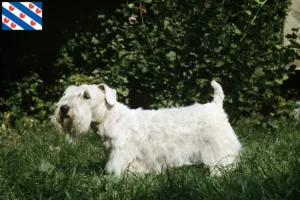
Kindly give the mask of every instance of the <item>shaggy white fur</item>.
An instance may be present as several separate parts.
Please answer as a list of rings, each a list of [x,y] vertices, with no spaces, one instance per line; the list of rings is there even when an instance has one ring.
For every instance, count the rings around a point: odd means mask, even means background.
[[[214,98],[211,103],[203,104],[196,103],[190,106],[179,108],[167,108],[155,110],[130,109],[122,103],[117,102],[116,91],[104,84],[96,85],[92,85],[70,86],[57,104],[57,108],[52,119],[57,128],[65,130],[69,136],[69,141],[73,142],[77,135],[87,132],[91,125],[102,138],[104,147],[108,153],[108,161],[105,168],[108,173],[120,174],[127,169],[133,172],[141,172],[143,173],[153,171],[160,172],[167,167],[176,167],[191,164],[197,164],[202,163],[210,167],[212,171],[219,175],[221,174],[215,167],[235,166],[235,160],[241,149],[241,145],[230,124],[227,115],[223,109],[223,103],[224,95],[221,86],[216,82],[212,80],[211,84],[214,90]]]

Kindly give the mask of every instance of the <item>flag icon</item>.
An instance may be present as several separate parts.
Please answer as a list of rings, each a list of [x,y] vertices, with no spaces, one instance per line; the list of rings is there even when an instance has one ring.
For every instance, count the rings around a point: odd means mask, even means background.
[[[42,2],[2,2],[2,30],[42,30]]]

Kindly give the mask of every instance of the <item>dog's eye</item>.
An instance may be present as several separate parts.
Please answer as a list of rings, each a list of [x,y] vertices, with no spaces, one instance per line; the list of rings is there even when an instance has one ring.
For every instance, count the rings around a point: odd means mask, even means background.
[[[83,95],[84,99],[90,99],[91,98],[88,92],[85,91]]]

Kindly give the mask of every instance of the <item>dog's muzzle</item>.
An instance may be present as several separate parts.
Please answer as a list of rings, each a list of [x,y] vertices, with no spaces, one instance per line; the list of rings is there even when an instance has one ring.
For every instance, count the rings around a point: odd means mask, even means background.
[[[61,106],[59,110],[59,123],[63,124],[64,123],[70,120],[70,116],[69,113],[70,107],[67,105],[65,104]]]
[[[60,108],[60,112],[64,115],[66,115],[68,112],[70,107],[67,105],[62,105]]]

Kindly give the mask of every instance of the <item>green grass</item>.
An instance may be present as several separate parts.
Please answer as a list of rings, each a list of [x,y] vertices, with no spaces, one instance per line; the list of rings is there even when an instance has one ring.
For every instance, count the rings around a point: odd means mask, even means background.
[[[160,175],[155,174],[135,175],[129,173],[119,178],[105,174],[103,170],[106,157],[96,135],[89,133],[79,139],[76,145],[71,146],[66,143],[63,135],[58,134],[50,125],[40,125],[18,128],[11,138],[2,139],[0,146],[0,199],[223,199],[300,199],[300,125],[293,122],[283,122],[276,128],[260,128],[248,123],[237,125],[235,129],[243,145],[240,163],[236,170],[228,173],[221,177],[210,177],[207,169],[202,166],[193,166],[171,169]]]

